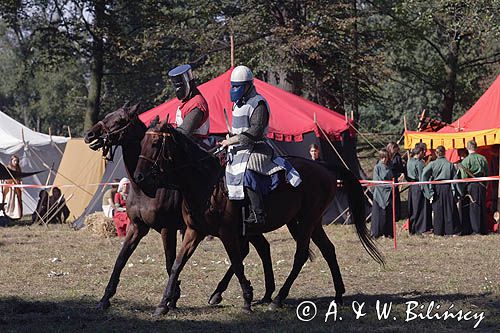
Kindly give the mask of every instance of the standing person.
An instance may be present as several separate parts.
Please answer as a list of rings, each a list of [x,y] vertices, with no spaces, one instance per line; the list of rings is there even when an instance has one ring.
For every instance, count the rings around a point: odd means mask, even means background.
[[[3,197],[4,211],[6,215],[12,219],[19,219],[23,216],[22,193],[21,188],[17,187],[9,187],[5,186],[2,191]],[[22,172],[19,162],[19,156],[13,155],[7,167],[10,171]],[[12,178],[4,181],[5,184],[14,185],[21,184],[21,179],[14,179]]]
[[[176,118],[177,130],[190,137],[202,146],[209,146],[208,137],[210,124],[208,103],[198,89],[193,76],[191,66],[186,64],[176,67],[168,72],[170,78],[174,87],[176,96],[180,103],[177,109]]]
[[[395,142],[390,142],[387,146],[387,150],[389,154],[390,161],[389,166],[391,169],[396,182],[402,181],[404,178],[405,166],[402,158],[399,152],[400,150],[399,145]],[[399,187],[395,187],[395,204],[396,220],[401,219],[401,201]]]
[[[427,200],[424,196],[421,185],[411,185],[409,189],[408,198],[409,230],[410,234],[421,234],[430,230],[428,225],[432,225],[432,221],[431,208]],[[407,167],[407,180],[411,182],[417,182],[420,180],[425,164],[423,160],[426,152],[419,146],[418,146],[412,150],[412,157],[408,160]]]
[[[102,202],[102,207],[104,215],[111,218],[113,217],[114,209],[115,208],[114,199],[118,189],[118,185],[117,184],[113,184],[109,189],[104,192]],[[120,179],[115,179],[114,178],[113,183],[119,183]]]
[[[122,178],[118,186],[117,192],[114,199],[116,210],[113,218],[117,232],[117,236],[121,237],[127,236],[126,235],[127,228],[130,223],[126,210],[126,203],[129,191],[129,182],[128,178]]]
[[[266,141],[266,137],[269,125],[270,113],[268,104],[264,97],[257,92],[253,82],[253,73],[247,66],[238,66],[231,72],[231,81],[230,96],[233,103],[232,118],[232,136],[219,143],[223,147],[228,147],[228,162],[226,166],[226,177],[229,199],[235,201],[244,200],[246,194],[250,202],[251,208],[250,216],[244,222],[249,223],[265,224],[265,217],[264,196],[277,187],[279,180],[278,171],[287,170],[287,180],[294,186],[299,186],[300,178],[297,171],[285,160],[274,156],[274,151]]]
[[[467,194],[464,205],[466,213],[462,222],[465,235],[466,234],[486,234],[486,224],[487,220],[486,211],[486,184],[479,182],[471,182],[465,184],[465,194]],[[473,139],[467,143],[468,156],[464,158],[459,168],[460,179],[471,178],[488,176],[488,163],[485,157],[477,153],[477,144]]]
[[[428,185],[424,185],[424,194],[432,203],[432,208],[434,215],[433,227],[435,235],[456,235],[461,232],[461,228],[453,193],[453,188],[451,184],[442,184]],[[438,146],[435,151],[436,156],[436,160],[432,161],[423,169],[421,181],[440,180],[450,180],[456,178],[456,170],[452,163],[445,158],[445,148],[442,146]]]
[[[321,161],[320,154],[320,149],[318,145],[316,144],[311,144],[309,147],[309,152],[312,160],[317,161]]]
[[[392,191],[391,186],[375,186],[373,190],[372,220],[371,227],[371,233],[372,237],[377,238],[381,236],[393,237],[392,212]],[[390,153],[385,149],[381,149],[379,152],[379,160],[373,171],[373,181],[383,181],[387,180],[392,181],[394,177],[392,170],[389,165],[390,163]]]
[[[432,213],[432,206],[428,198],[427,199],[424,194],[424,209],[426,213],[425,219],[427,224],[426,225],[426,231],[428,232],[433,230]],[[430,162],[433,156],[433,153],[428,152],[426,143],[422,142],[420,142],[415,145],[415,148],[419,147],[423,152],[423,156],[424,156],[422,160],[424,163],[424,167]],[[423,186],[422,188],[421,186],[422,191],[424,190]],[[416,179],[419,180],[421,179]]]

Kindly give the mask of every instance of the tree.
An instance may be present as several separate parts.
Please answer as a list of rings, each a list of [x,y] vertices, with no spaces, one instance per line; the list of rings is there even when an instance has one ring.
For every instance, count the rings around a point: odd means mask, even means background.
[[[413,86],[425,86],[440,96],[439,105],[438,111],[442,120],[449,123],[453,118],[454,111],[468,105],[478,97],[477,86],[481,78],[495,75],[498,62],[500,62],[500,22],[498,14],[500,10],[500,1],[468,0],[421,1],[386,1],[386,7],[378,6],[380,10],[391,18],[393,28],[389,38],[393,44],[386,51],[389,67],[393,69],[402,80]]]

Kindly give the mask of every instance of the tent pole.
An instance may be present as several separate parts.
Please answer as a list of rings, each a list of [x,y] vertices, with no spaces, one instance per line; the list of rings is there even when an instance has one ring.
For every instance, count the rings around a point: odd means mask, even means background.
[[[230,37],[230,54],[231,68],[234,68],[234,36],[233,32],[231,32]]]
[[[317,122],[316,113],[314,113],[314,121],[316,125],[320,130],[326,139],[327,141],[333,149],[345,167],[350,171],[351,171],[350,169],[338,151],[330,140],[326,134]]]
[[[497,212],[500,212],[500,180],[498,183],[497,201]],[[499,176],[500,174],[500,145],[496,145],[498,146],[499,154]],[[498,224],[498,221],[497,222]]]
[[[357,129],[350,123],[349,122],[349,126],[355,130],[357,134],[358,133],[372,148],[373,148],[375,152],[378,152],[379,151],[365,136]]]

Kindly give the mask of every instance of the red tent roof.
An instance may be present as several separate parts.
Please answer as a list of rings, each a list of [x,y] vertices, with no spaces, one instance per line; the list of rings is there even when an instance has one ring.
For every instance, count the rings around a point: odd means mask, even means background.
[[[413,148],[415,143],[420,142],[425,142],[429,148],[435,148],[442,144],[447,150],[447,158],[454,162],[458,160],[458,155],[456,149],[465,148],[468,141],[474,139],[479,147],[500,144],[500,75],[495,80],[482,96],[478,100],[465,114],[450,125],[444,127],[437,132],[423,132],[405,131],[405,148],[409,149]]]
[[[450,125],[445,127],[437,132],[443,133],[464,132],[483,130],[496,128],[500,130],[500,74],[487,90],[471,108],[461,117]]]
[[[271,115],[268,137],[278,140],[287,141],[302,141],[302,135],[308,132],[314,132],[319,137],[320,131],[314,122],[314,114],[316,114],[317,121],[321,127],[331,138],[339,140],[342,132],[351,129],[345,117],[329,109],[259,80],[255,78],[254,82],[258,92],[265,97],[270,107]],[[226,134],[227,130],[223,111],[225,107],[231,122],[231,115],[232,103],[229,96],[231,70],[199,86],[199,89],[208,102],[210,113],[210,134]],[[176,99],[172,99],[142,114],[140,118],[143,122],[148,123],[158,115],[163,120],[169,115],[170,122],[175,122],[175,114],[180,101]]]

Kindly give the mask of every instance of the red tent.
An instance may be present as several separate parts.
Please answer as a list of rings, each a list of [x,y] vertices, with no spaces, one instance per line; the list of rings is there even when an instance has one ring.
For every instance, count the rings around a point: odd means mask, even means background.
[[[436,132],[421,132],[405,131],[405,148],[410,149],[418,142],[425,142],[429,148],[435,148],[440,145],[444,145],[447,150],[465,148],[467,141],[474,139],[480,147],[491,146],[500,144],[500,75],[479,99],[465,114],[450,125],[443,128]],[[449,156],[454,160],[458,157],[454,154]]]
[[[313,132],[319,137],[320,131],[314,122],[314,114],[316,114],[317,121],[323,130],[334,140],[340,140],[341,133],[351,129],[345,117],[329,109],[256,79],[254,81],[257,91],[266,98],[271,110],[270,124],[268,137],[276,140],[289,142],[296,141],[302,141],[304,133]],[[226,134],[227,130],[223,109],[226,109],[231,123],[231,116],[232,103],[229,96],[231,69],[221,75],[199,86],[199,90],[208,101],[210,113],[210,134]],[[142,114],[139,119],[148,124],[158,114],[163,121],[168,113],[170,122],[175,122],[175,114],[180,101],[176,99],[172,99]]]

